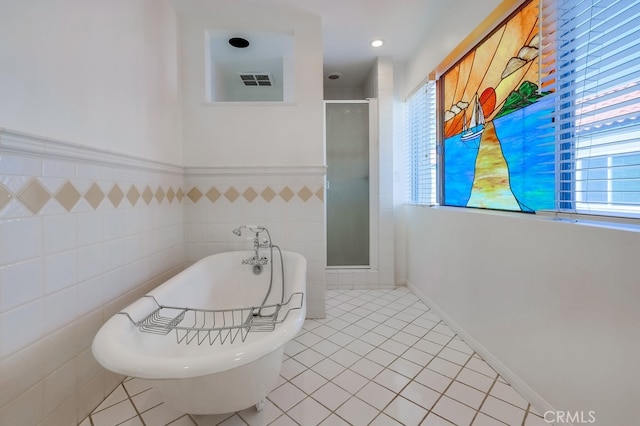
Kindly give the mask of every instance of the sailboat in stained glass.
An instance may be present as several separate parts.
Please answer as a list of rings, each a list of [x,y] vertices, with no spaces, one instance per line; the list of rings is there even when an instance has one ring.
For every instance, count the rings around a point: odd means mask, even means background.
[[[465,114],[461,136],[461,141],[469,146],[471,141],[476,141],[472,145],[473,148],[479,148],[479,139],[485,127],[485,119],[483,110],[478,98],[478,94],[476,93],[470,106],[472,108],[470,121],[467,123]]]

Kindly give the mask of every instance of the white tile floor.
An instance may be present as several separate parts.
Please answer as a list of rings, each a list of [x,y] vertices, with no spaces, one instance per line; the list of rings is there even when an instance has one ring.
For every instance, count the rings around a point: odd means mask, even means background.
[[[482,425],[502,425],[549,426],[528,403],[424,304],[405,287],[392,290],[344,290],[327,292],[327,319],[307,320],[297,338],[286,345],[279,386],[269,394],[265,408],[258,413],[254,407],[236,413],[208,416],[189,415],[175,411],[155,393],[151,382],[139,379],[126,379],[80,426],[146,425],[150,426],[275,425]]]

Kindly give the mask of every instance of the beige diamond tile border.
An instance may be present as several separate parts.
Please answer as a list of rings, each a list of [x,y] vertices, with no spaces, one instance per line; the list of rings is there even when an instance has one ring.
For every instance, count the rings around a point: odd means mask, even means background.
[[[248,187],[242,194],[242,196],[249,202],[253,202],[258,195],[259,195],[252,187]]]
[[[40,180],[34,178],[30,180],[20,192],[17,197],[33,214],[37,214],[51,198],[51,194],[47,190],[39,181]]]
[[[300,199],[306,203],[314,197],[323,202],[324,200],[324,188],[320,188],[315,192],[305,185],[296,192],[287,185],[278,192],[269,186],[265,187],[261,192],[250,186],[241,192],[231,185],[223,194],[217,187],[213,186],[205,193],[195,186],[188,191],[186,196],[194,203],[199,202],[204,196],[213,203],[217,202],[222,196],[232,203],[236,201],[241,197],[251,203],[260,197],[268,203],[278,196],[287,203],[293,199],[297,195]]]
[[[150,204],[153,198],[153,193],[150,187],[150,186],[147,185],[144,190],[142,194],[142,198],[144,202],[148,205]]]
[[[126,195],[126,197],[129,201],[132,206],[135,206],[140,197],[140,194],[135,185],[131,185],[131,186]]]
[[[290,201],[297,195],[303,202],[307,202],[315,197],[322,202],[324,201],[324,188],[322,187],[315,192],[305,185],[296,192],[287,185],[278,192],[269,186],[265,187],[261,192],[257,192],[257,190],[250,186],[241,192],[233,186],[229,187],[223,194],[216,186],[211,186],[205,194],[200,188],[193,186],[185,195],[194,203],[200,202],[204,195],[210,202],[215,203],[223,196],[230,202],[233,203],[241,197],[250,203],[260,197],[268,203],[272,201],[278,196],[286,202]],[[181,190],[176,195],[177,198]]]
[[[293,196],[296,194],[287,186],[281,190],[278,195],[286,202],[289,202]]]
[[[98,208],[105,197],[105,195],[97,184],[98,183],[93,183],[89,189],[85,194],[84,197],[94,209]]]
[[[315,192],[306,185],[295,191],[286,185],[277,192],[273,187],[267,186],[259,192],[252,185],[240,190],[233,186],[229,186],[223,193],[219,188],[212,186],[205,192],[193,185],[186,194],[181,186],[175,190],[170,186],[166,189],[159,185],[154,192],[150,185],[145,185],[141,191],[135,184],[130,185],[124,193],[125,186],[114,182],[106,194],[96,182],[92,183],[83,196],[71,181],[66,181],[55,194],[50,193],[38,178],[32,178],[19,192],[14,194],[0,183],[0,211],[14,198],[18,199],[32,213],[37,215],[50,199],[55,199],[67,212],[71,212],[81,198],[85,199],[93,209],[98,209],[106,198],[114,208],[120,208],[125,197],[133,208],[141,199],[148,206],[154,198],[161,206],[165,200],[171,205],[175,199],[178,204],[186,197],[193,203],[197,203],[206,198],[213,204],[224,198],[232,204],[241,198],[251,203],[260,198],[269,203],[278,197],[288,203],[296,196],[305,203],[316,197],[320,202],[324,202],[324,187],[320,188]]]
[[[38,178],[31,178],[16,194],[0,183],[0,211],[13,199],[18,199],[33,215],[38,214],[51,199],[55,199],[67,212],[71,212],[81,198],[85,199],[93,209],[99,209],[106,197],[115,208],[120,207],[124,198],[128,200],[133,208],[141,198],[148,205],[154,197],[161,205],[165,199],[170,204],[175,200],[180,203],[185,195],[180,187],[177,192],[170,186],[166,192],[164,188],[158,187],[154,195],[149,185],[145,187],[144,192],[141,194],[135,185],[131,185],[125,195],[120,184],[115,183],[106,195],[96,182],[92,183],[83,196],[74,185],[68,180],[54,193],[50,193]]]
[[[161,204],[165,197],[165,193],[161,187],[158,187],[155,194],[156,200],[157,200],[159,204]]]
[[[202,197],[202,193],[198,188],[194,187],[185,195],[192,201],[192,202],[197,203],[200,198]]]
[[[55,196],[55,198],[69,213],[82,196],[74,186],[68,180],[58,191]]]
[[[277,194],[273,189],[268,186],[260,193],[260,194],[265,201],[269,202],[274,198],[275,198]]]
[[[299,190],[297,194],[302,200],[306,202],[307,201],[313,196],[313,194],[311,190],[305,186],[300,190]]]
[[[124,195],[122,191],[116,183],[112,188],[108,194],[107,198],[109,199],[113,206],[117,208],[121,202],[124,197]]]
[[[236,201],[236,200],[240,195],[240,194],[232,185],[224,194],[224,196],[232,203]]]
[[[212,187],[206,194],[206,196],[210,201],[215,203],[221,196],[222,194],[214,187]]]
[[[169,202],[171,204],[176,197],[176,193],[174,191],[172,187],[169,187],[169,190],[168,190],[166,195]]]
[[[0,185],[0,210],[6,206],[13,197],[13,196],[9,190],[1,184]]]

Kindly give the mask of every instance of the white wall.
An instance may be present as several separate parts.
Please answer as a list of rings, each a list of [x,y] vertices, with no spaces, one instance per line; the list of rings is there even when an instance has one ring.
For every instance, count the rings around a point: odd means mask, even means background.
[[[267,226],[273,237],[273,242],[285,250],[297,251],[306,257],[308,264],[306,304],[308,317],[324,317],[326,255],[324,221],[324,179],[325,175],[323,129],[322,32],[320,17],[301,12],[287,5],[232,4],[226,1],[171,0],[181,15],[181,39],[185,169],[186,175],[186,244],[189,262],[210,254],[240,248],[251,248],[251,243],[232,235],[231,231],[240,224],[257,224]],[[287,33],[293,35],[293,101],[282,103],[223,103],[207,103],[205,36],[207,31],[231,34]]]
[[[361,100],[365,99],[364,90],[362,87],[344,88],[334,88],[328,87],[325,81],[324,90],[324,100]]]
[[[640,230],[619,230],[538,218],[524,214],[504,214],[457,209],[407,206],[407,257],[409,282],[513,374],[503,375],[510,381],[515,377],[524,383],[510,382],[541,411],[552,407],[556,410],[594,412],[598,425],[637,425],[636,406],[640,397],[638,360],[640,356],[638,333],[640,314],[635,303],[640,299],[640,265],[637,259],[640,248]]]
[[[407,63],[405,83],[403,94],[406,96],[422,82],[426,80],[430,72],[434,70],[456,47],[470,33],[496,8],[502,3],[514,3],[518,0],[485,0],[481,2],[466,0],[447,0],[447,8],[440,8],[437,18],[432,20],[427,28],[422,42],[415,53]]]
[[[381,287],[394,286],[396,283],[394,273],[394,247],[395,243],[394,236],[394,181],[393,177],[394,159],[393,141],[394,122],[399,118],[394,116],[394,66],[393,59],[389,57],[380,57],[377,62],[374,70],[376,89],[376,97],[378,101],[378,151],[377,155],[379,187],[377,197],[372,197],[378,204],[378,227],[377,231],[378,237],[378,255],[377,266],[380,272],[379,283]]]
[[[394,227],[394,248],[393,253],[394,257],[395,283],[401,284],[406,282],[406,254],[405,235],[404,204],[408,195],[409,169],[407,165],[407,157],[405,119],[405,105],[406,97],[401,90],[393,90],[393,111],[394,115],[392,135],[393,141],[393,172],[392,176],[393,184],[393,205]],[[394,88],[404,88],[405,70],[405,63],[395,61],[394,66]]]
[[[320,17],[299,11],[291,7],[274,5],[233,5],[228,2],[186,2],[182,0],[171,1],[181,13],[181,31],[184,144],[185,165],[190,166],[323,166],[323,133],[322,110],[323,106],[322,67],[322,33]],[[293,34],[294,40],[293,56],[294,70],[293,102],[284,104],[234,103],[207,103],[207,89],[205,32],[210,30],[219,33],[224,30],[229,30],[229,34],[248,32],[281,32]]]
[[[182,152],[180,142],[180,108],[178,92],[177,39],[177,18],[166,0],[101,0],[79,1],[71,0],[37,1],[5,0],[0,3],[0,120],[0,126],[28,133],[174,164],[182,164]]]
[[[640,266],[636,258],[640,248],[639,231],[619,230],[546,220],[527,215],[458,209],[405,206],[407,280],[413,289],[441,311],[457,331],[474,343],[481,354],[496,363],[502,375],[540,410],[551,408],[568,411],[594,411],[598,425],[630,425],[638,423],[635,414],[640,393],[636,385],[640,379],[637,361],[640,356],[640,341],[637,333],[640,315],[635,303],[640,297]],[[420,50],[407,63],[404,96],[414,89],[470,31],[478,25],[500,1],[463,3],[451,9],[466,11],[453,17],[444,16],[426,36]]]
[[[185,264],[182,157],[178,87],[177,17],[165,0],[47,0],[37,1],[4,0],[0,4],[0,425],[76,425],[116,387],[122,377],[104,370],[91,355],[91,340],[105,319],[182,268]]]

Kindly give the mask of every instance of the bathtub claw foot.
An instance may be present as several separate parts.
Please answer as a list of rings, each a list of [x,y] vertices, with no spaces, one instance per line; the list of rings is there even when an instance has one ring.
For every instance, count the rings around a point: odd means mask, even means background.
[[[256,410],[259,412],[265,407],[266,403],[266,398],[264,398],[257,403],[255,405]]]

